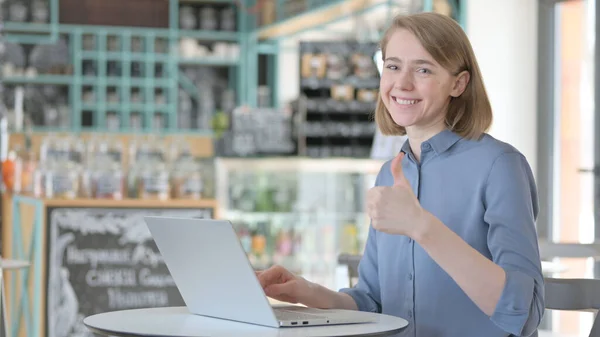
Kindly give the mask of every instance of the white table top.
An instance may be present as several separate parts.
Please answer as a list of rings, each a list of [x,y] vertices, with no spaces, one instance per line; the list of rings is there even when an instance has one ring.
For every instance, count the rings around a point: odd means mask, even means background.
[[[0,262],[0,267],[5,270],[17,269],[29,267],[29,265],[30,265],[28,261],[19,260],[7,259],[1,259]]]
[[[190,314],[186,307],[169,307],[163,308],[136,309],[110,312],[90,316],[84,319],[84,324],[90,329],[96,333],[113,336],[148,336],[157,337],[161,336],[184,337],[209,336],[213,337],[232,336],[259,337],[288,337],[303,336],[310,337],[333,336],[383,336],[396,333],[408,324],[406,320],[392,316],[364,312],[363,314],[373,316],[379,321],[374,323],[309,327],[273,328],[206,317]]]

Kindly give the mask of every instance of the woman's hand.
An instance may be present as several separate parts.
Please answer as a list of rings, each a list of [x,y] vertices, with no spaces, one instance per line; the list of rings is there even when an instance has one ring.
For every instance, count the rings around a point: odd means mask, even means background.
[[[313,288],[311,283],[303,278],[293,274],[282,266],[276,265],[263,271],[257,271],[256,273],[260,283],[266,295],[276,300],[291,303],[300,303],[310,307],[319,307],[318,299],[313,294]]]
[[[367,195],[367,211],[371,219],[373,228],[379,231],[391,234],[404,235],[414,238],[418,231],[423,229],[421,225],[425,222],[428,214],[421,206],[417,198],[413,192],[410,184],[403,174],[402,167],[402,161],[405,153],[401,152],[392,160],[390,168],[394,181],[393,186],[377,186],[370,189]]]
[[[335,309],[358,310],[356,303],[350,295],[328,289],[315,283],[310,282],[299,276],[293,274],[281,266],[277,265],[262,271],[257,271],[256,275],[266,295],[278,301],[303,304],[310,308],[329,309]]]
[[[351,296],[347,294],[333,291],[317,284],[308,281],[301,277],[297,276],[280,266],[276,265],[266,270],[256,272],[259,281],[266,295],[276,300],[291,303],[299,303],[311,308],[332,309],[358,310],[357,304]]]

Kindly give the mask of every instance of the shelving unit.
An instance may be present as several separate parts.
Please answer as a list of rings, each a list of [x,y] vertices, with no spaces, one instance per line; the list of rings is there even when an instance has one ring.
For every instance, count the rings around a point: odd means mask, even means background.
[[[245,83],[239,79],[243,73],[239,66],[243,63],[242,52],[239,47],[232,48],[233,52],[226,55],[217,53],[197,55],[185,50],[182,41],[202,47],[226,48],[240,43],[245,37],[244,15],[234,12],[236,31],[180,29],[178,17],[180,6],[214,5],[235,10],[235,2],[230,0],[215,0],[187,1],[169,0],[170,21],[168,29],[61,24],[54,20],[46,24],[13,22],[6,22],[4,26],[9,41],[27,45],[39,43],[30,36],[54,36],[50,43],[65,40],[69,47],[69,62],[72,72],[68,74],[44,74],[26,75],[22,74],[3,76],[2,82],[10,87],[38,85],[67,86],[70,121],[59,130],[78,132],[84,130],[111,131],[128,130],[170,132],[179,129],[178,118],[180,91],[189,96],[198,106],[199,102],[198,87],[182,70],[192,68],[224,68],[229,88],[237,93],[234,105],[245,102]],[[57,9],[57,0],[50,0],[52,9]],[[198,131],[206,133],[212,130],[206,128]],[[48,33],[57,31],[55,36]]]
[[[376,126],[372,118],[375,106],[379,84],[379,76],[373,57],[378,48],[377,43],[360,43],[353,41],[322,41],[320,42],[300,42],[300,51],[301,73],[300,90],[304,102],[299,110],[301,122],[301,138],[305,142],[299,146],[300,154],[312,157],[369,157]]]

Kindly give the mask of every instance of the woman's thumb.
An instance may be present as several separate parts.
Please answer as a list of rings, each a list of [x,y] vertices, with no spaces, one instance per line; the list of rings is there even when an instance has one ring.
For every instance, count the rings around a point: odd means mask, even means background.
[[[394,185],[396,185],[400,184],[400,182],[404,180],[404,177],[402,167],[402,161],[405,155],[404,152],[400,152],[391,162],[391,163],[390,167],[391,173],[394,179]]]

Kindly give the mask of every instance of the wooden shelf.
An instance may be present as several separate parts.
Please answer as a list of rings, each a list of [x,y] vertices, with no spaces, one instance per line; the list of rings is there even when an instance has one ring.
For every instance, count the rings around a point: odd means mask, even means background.
[[[193,208],[216,207],[218,202],[214,199],[203,199],[197,200],[177,199],[161,200],[139,199],[124,199],[120,200],[102,199],[62,199],[55,198],[51,199],[41,199],[47,207],[87,207],[110,208]]]
[[[174,208],[217,208],[218,203],[216,199],[199,199],[195,200],[189,199],[172,199],[164,200],[142,199],[123,199],[119,200],[109,199],[77,198],[73,199],[61,198],[40,198],[33,196],[19,195],[31,200],[38,200],[42,202],[45,207],[62,207],[85,208],[161,208],[165,209]],[[11,194],[4,194],[3,199],[6,207],[12,198]]]

